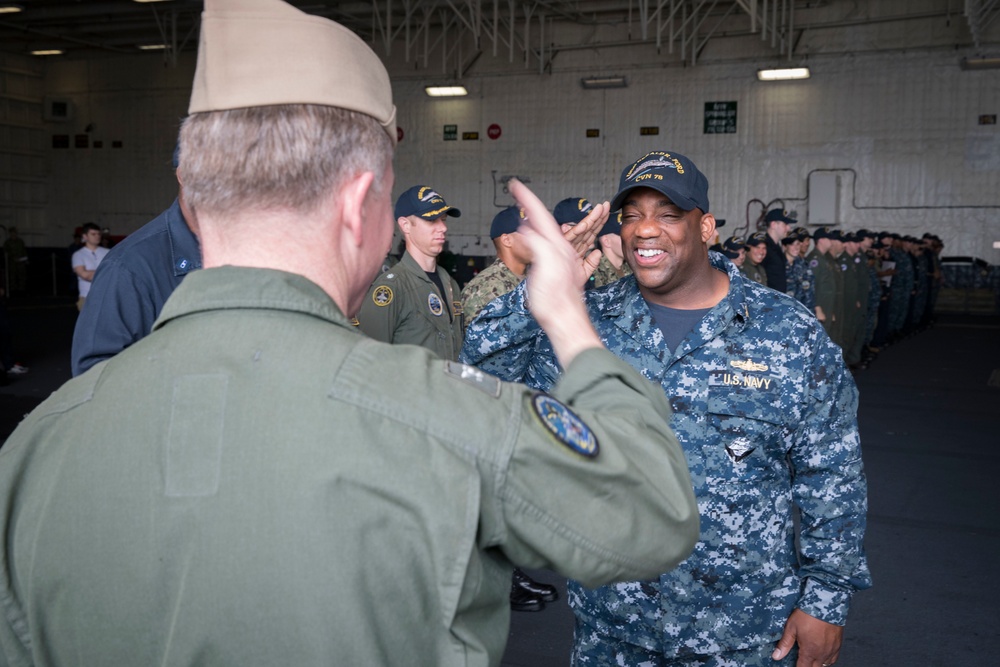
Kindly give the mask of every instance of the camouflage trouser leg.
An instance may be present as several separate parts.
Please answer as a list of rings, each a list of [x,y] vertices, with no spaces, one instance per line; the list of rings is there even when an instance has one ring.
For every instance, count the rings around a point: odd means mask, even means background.
[[[739,651],[731,651],[713,655],[678,658],[668,658],[660,653],[604,635],[577,618],[574,633],[574,645],[571,658],[571,667],[794,667],[797,657],[797,650],[793,648],[792,652],[781,661],[775,661],[770,657],[775,647],[771,644]]]

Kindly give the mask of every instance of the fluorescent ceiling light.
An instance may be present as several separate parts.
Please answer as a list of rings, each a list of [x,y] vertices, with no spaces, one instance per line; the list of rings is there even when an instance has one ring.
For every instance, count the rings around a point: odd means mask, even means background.
[[[993,69],[1000,68],[1000,56],[992,56],[990,57],[982,57],[962,58],[959,63],[962,70],[970,70]]]
[[[581,79],[581,84],[584,89],[593,89],[622,88],[627,87],[628,84],[626,76],[608,76],[604,77],[587,77]]]
[[[138,45],[139,50],[165,50],[168,46],[165,44],[146,44],[144,45]]]
[[[31,55],[40,56],[56,55],[60,55],[64,53],[64,51],[60,49],[51,49],[47,50],[38,50],[30,51]]]
[[[810,77],[810,72],[807,66],[798,68],[772,69],[763,69],[757,71],[757,76],[759,80],[764,81],[789,80],[798,79],[805,79]]]
[[[5,5],[0,5],[0,14],[6,14],[17,13],[23,11],[23,7],[21,5],[11,4]]]
[[[446,97],[465,96],[469,93],[464,86],[456,85],[454,86],[426,86],[425,91],[428,96],[435,97]]]

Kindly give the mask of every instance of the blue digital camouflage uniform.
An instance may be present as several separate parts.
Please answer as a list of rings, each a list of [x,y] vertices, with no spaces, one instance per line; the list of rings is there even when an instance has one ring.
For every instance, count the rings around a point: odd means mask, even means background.
[[[760,646],[778,640],[790,612],[796,607],[826,622],[844,624],[853,592],[871,586],[862,544],[867,503],[856,416],[857,390],[840,354],[814,316],[793,300],[743,277],[733,265],[717,253],[709,253],[714,267],[729,274],[730,290],[671,355],[632,276],[586,294],[591,319],[605,344],[649,379],[662,385],[674,411],[670,424],[684,448],[701,514],[700,540],[692,556],[657,580],[631,582],[589,590],[571,581],[569,599],[579,620],[597,629],[611,641],[625,642],[673,657],[705,655]],[[519,379],[539,389],[551,387],[561,372],[548,340],[524,307],[524,285],[488,305],[468,330],[461,358],[503,379]],[[792,522],[793,505],[801,511],[801,542],[796,553]]]
[[[492,264],[481,271],[466,284],[461,293],[462,310],[466,323],[471,322],[485,305],[497,297],[514,289],[522,280],[510,270],[498,256]]]
[[[869,284],[868,301],[865,332],[863,344],[867,345],[871,343],[873,338],[878,319],[878,312],[882,294],[882,284],[878,276],[878,261],[876,260],[874,265],[867,266]]]
[[[818,248],[814,248],[805,258],[809,268],[813,273],[814,300],[815,298],[814,313],[816,307],[821,308],[825,317],[822,324],[828,335],[832,330],[836,304],[835,275],[836,264],[828,252],[819,252]]]
[[[893,247],[890,252],[891,259],[895,262],[895,271],[892,282],[889,310],[890,310],[889,334],[899,334],[905,326],[914,284],[914,274],[911,256],[901,249]]]
[[[797,256],[789,267],[787,265],[787,280],[788,294],[800,302],[811,312],[815,313],[815,300],[814,279],[812,270],[803,258]]]

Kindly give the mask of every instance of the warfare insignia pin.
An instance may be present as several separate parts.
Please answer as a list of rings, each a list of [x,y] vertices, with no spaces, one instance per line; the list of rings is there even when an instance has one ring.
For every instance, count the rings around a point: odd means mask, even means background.
[[[463,309],[461,301],[452,301],[452,311],[455,315],[459,315],[463,314]]]
[[[532,399],[532,405],[536,415],[557,440],[572,450],[588,458],[595,458],[599,452],[599,445],[596,436],[582,420],[566,406],[547,394],[537,393]]]
[[[350,323],[350,324],[355,327],[361,326],[359,320],[355,317],[351,318]]]
[[[736,368],[746,371],[766,371],[770,368],[765,364],[756,363],[748,359],[746,361],[734,360],[730,361],[730,365]]]
[[[373,292],[372,299],[376,306],[383,307],[388,306],[392,301],[394,296],[391,288],[383,285],[376,288]]]
[[[443,312],[443,305],[439,297],[434,293],[430,293],[428,296],[428,307],[431,313],[436,316],[441,316]]]
[[[726,446],[726,452],[735,463],[740,463],[754,451],[755,447],[751,446],[749,440],[745,438],[737,438]]]

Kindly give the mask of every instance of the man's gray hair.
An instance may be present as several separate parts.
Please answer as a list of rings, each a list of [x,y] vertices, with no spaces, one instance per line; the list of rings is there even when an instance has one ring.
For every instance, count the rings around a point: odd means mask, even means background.
[[[226,216],[247,210],[293,210],[305,213],[315,211],[329,196],[331,192],[349,178],[370,170],[377,176],[372,188],[379,193],[384,188],[381,179],[392,159],[393,146],[385,131],[375,119],[364,114],[322,105],[294,104],[198,113],[193,114],[184,121],[180,134],[180,157],[178,170],[186,202],[194,211]]]

